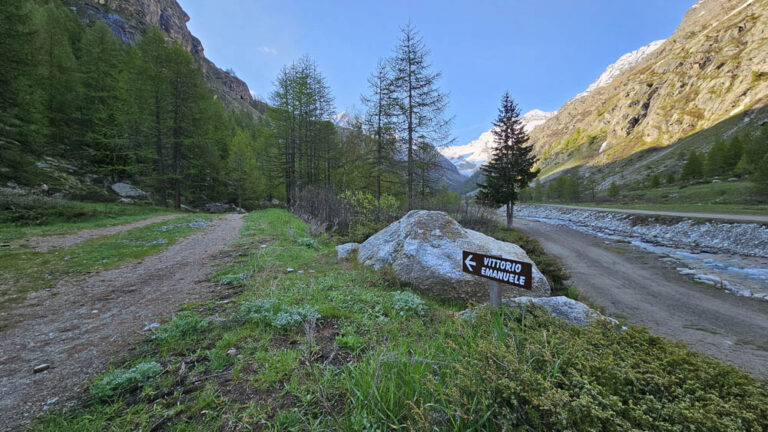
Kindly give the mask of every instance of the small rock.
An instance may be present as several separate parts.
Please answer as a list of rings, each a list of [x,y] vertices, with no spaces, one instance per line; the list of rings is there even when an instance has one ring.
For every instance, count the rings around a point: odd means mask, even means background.
[[[354,242],[352,243],[348,243],[340,245],[336,247],[337,255],[338,259],[343,259],[347,257],[351,253],[358,250],[360,245]]]
[[[235,348],[231,348],[225,353],[228,355],[232,356],[237,354],[237,350]]]
[[[155,328],[160,326],[160,324],[156,322],[155,322],[153,323],[152,323],[143,328],[143,331],[149,331]]]
[[[603,315],[582,303],[564,296],[538,298],[528,297],[521,297],[503,300],[504,304],[511,308],[516,305],[533,304],[544,308],[553,316],[572,324],[583,327],[592,322],[598,320],[605,319],[617,324],[618,322],[614,319]]]
[[[41,364],[33,368],[33,373],[37,374],[48,370],[49,368],[50,370],[50,365],[48,364]]]
[[[262,249],[268,248],[267,247],[267,245],[265,244],[263,244],[259,247]]]
[[[299,274],[303,274],[304,272],[304,270],[300,270],[296,273]]]
[[[287,268],[286,271],[286,273],[290,273],[294,272],[294,269],[292,268]]]
[[[130,198],[120,198],[119,202],[123,204],[134,204],[134,200]]]
[[[728,182],[737,182],[741,179],[733,177],[728,179]]]

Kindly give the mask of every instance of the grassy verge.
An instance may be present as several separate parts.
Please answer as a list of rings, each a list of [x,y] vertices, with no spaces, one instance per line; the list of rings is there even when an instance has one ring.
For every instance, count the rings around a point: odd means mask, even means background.
[[[89,228],[100,228],[129,223],[152,217],[175,213],[168,209],[150,206],[134,205],[126,205],[110,203],[88,203],[35,196],[23,196],[15,194],[2,193],[0,197],[0,243],[5,243],[22,238],[37,236],[42,236],[66,234]]]
[[[82,405],[71,410],[50,412],[31,428],[37,431],[168,430],[346,430],[350,431],[417,430],[509,430],[532,431],[614,430],[682,430],[733,431],[761,430],[768,427],[768,398],[766,388],[738,370],[633,327],[624,332],[605,323],[584,329],[566,324],[533,307],[495,311],[482,307],[467,316],[455,313],[463,307],[423,297],[394,281],[388,272],[376,272],[350,261],[337,262],[332,245],[322,238],[310,238],[302,221],[281,210],[267,210],[248,214],[233,262],[213,276],[219,283],[240,289],[236,297],[190,305],[160,327],[126,359],[94,380]]]
[[[66,249],[54,249],[47,252],[36,252],[21,248],[0,248],[0,310],[22,300],[29,292],[52,287],[63,278],[111,268],[127,261],[152,255],[174,243],[176,240],[200,229],[189,225],[192,221],[213,219],[211,215],[195,215],[149,225],[133,229],[118,234],[91,239]]]

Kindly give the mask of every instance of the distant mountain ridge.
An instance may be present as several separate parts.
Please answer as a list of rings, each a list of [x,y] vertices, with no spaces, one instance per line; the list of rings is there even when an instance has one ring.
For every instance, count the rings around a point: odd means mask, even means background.
[[[453,163],[461,174],[470,178],[479,168],[490,160],[495,146],[492,129],[483,133],[476,139],[464,145],[447,147],[439,149],[440,153]],[[535,128],[543,123],[556,113],[545,112],[535,109],[522,116],[521,120],[523,121],[525,128],[528,133]]]
[[[453,163],[463,175],[470,177],[484,164],[490,160],[495,147],[491,130],[480,135],[477,139],[465,145],[448,147],[441,149],[441,153]],[[662,45],[665,40],[659,40],[651,43],[622,56],[614,63],[608,66],[602,74],[583,92],[575,96],[572,100],[587,96],[594,91],[609,84],[624,71],[629,70]],[[522,116],[522,120],[525,125],[526,131],[530,134],[533,130],[542,125],[557,114],[557,112],[546,112],[535,109]]]

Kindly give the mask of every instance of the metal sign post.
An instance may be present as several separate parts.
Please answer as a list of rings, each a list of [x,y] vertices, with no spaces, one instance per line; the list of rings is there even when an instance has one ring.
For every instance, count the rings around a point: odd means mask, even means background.
[[[496,307],[501,305],[501,285],[502,283],[529,290],[532,290],[532,264],[528,262],[519,261],[467,251],[463,251],[462,258],[462,271],[467,273],[485,278],[490,280],[489,287],[489,292],[490,296],[489,301],[490,305]]]

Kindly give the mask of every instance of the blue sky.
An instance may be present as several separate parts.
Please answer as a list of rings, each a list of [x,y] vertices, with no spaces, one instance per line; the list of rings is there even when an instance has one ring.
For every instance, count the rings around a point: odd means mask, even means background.
[[[306,53],[314,58],[331,86],[335,97],[337,110],[362,110],[360,95],[366,89],[366,78],[374,68],[378,59],[390,55],[398,39],[400,27],[410,20],[421,33],[430,50],[433,67],[443,73],[439,86],[450,94],[449,114],[455,117],[454,132],[457,144],[464,144],[490,128],[502,92],[509,90],[524,112],[534,108],[552,111],[583,90],[619,57],[648,43],[671,35],[694,0],[520,0],[422,1],[416,0],[346,1],[178,0],[191,18],[188,26],[204,45],[206,56],[222,68],[233,68],[239,77],[245,80],[252,91],[267,97],[279,68]]]

